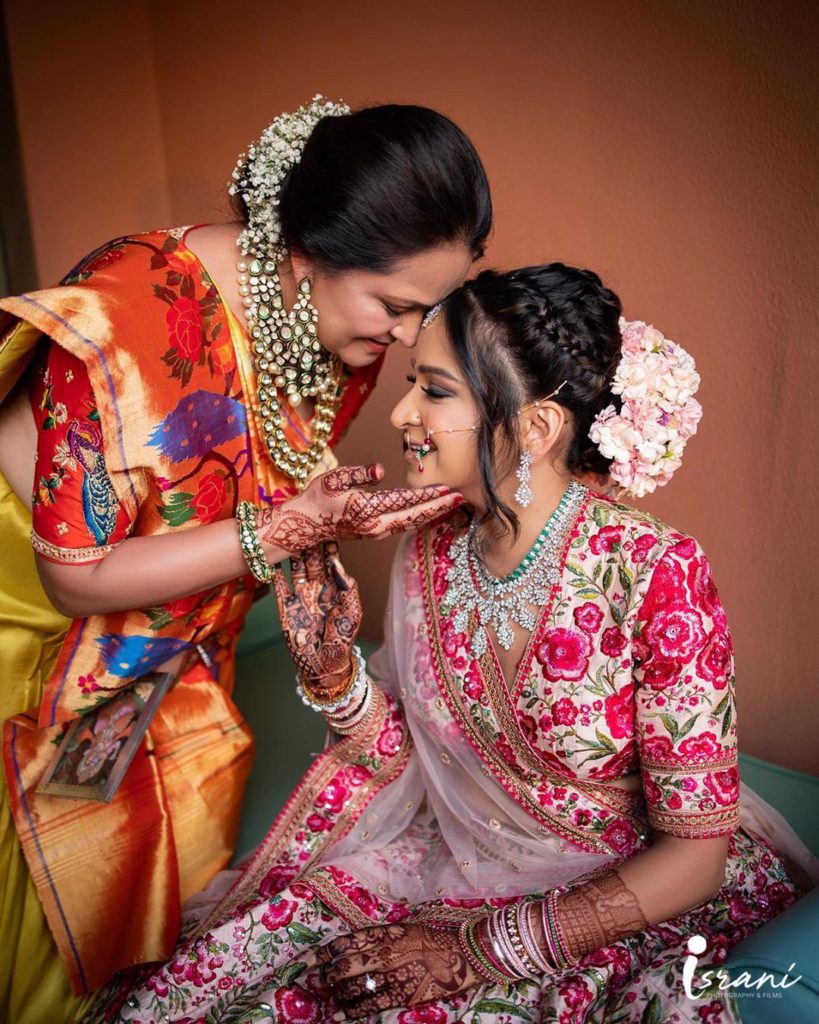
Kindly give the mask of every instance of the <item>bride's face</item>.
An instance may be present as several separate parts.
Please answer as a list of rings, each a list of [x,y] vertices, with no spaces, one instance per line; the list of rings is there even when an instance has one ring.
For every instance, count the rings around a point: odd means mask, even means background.
[[[451,351],[442,316],[437,318],[419,337],[408,375],[409,389],[391,413],[391,424],[402,431],[407,465],[407,481],[410,486],[443,484],[462,493],[466,501],[474,506],[481,502],[481,492],[476,429],[479,421],[479,414],[467,384]],[[422,473],[416,456],[429,432],[433,432],[431,450],[421,461]]]

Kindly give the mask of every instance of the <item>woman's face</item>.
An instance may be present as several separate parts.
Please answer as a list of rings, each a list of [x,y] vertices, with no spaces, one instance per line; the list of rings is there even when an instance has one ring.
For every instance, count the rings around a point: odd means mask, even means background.
[[[403,432],[408,485],[443,484],[461,493],[469,504],[480,507],[481,491],[476,430],[470,429],[479,425],[479,414],[463,375],[452,353],[442,316],[420,334],[408,376],[409,390],[392,411],[391,424]],[[433,431],[431,450],[421,461],[422,473],[416,455],[429,431]]]
[[[421,322],[426,312],[463,283],[473,261],[469,248],[461,242],[443,244],[397,262],[388,272],[348,271],[333,273],[301,266],[297,257],[293,261],[294,272],[300,277],[308,273],[313,283],[312,300],[319,313],[319,335],[322,345],[353,369],[372,364],[394,341],[412,349],[418,338]]]

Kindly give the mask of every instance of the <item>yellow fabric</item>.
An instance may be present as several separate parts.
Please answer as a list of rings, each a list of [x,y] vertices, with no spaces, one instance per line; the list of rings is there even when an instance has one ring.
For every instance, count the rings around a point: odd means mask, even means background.
[[[91,998],[72,995],[69,978],[52,937],[23,856],[11,816],[4,776],[0,771],[0,875],[3,884],[0,899],[0,935],[4,936],[0,958],[0,1021],[16,1024],[58,1024],[76,1020],[90,1004]],[[38,580],[30,540],[31,516],[0,472],[0,535],[3,539],[3,554],[0,567],[0,719],[4,719],[39,702],[69,623],[50,604]]]

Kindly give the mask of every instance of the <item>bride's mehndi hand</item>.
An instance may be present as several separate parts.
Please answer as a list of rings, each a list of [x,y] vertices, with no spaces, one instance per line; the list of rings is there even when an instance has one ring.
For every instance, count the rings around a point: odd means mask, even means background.
[[[421,528],[460,504],[461,496],[444,487],[404,488],[370,491],[361,489],[366,485],[376,483],[383,478],[384,468],[376,463],[368,466],[340,467],[315,478],[300,495],[281,505],[260,510],[257,519],[258,534],[263,547],[295,553],[328,540],[358,539],[365,538],[380,539],[395,533]]]
[[[368,928],[334,940],[320,950],[320,959],[324,964],[324,978],[331,988],[334,1000],[349,1019],[368,1018],[391,1008],[408,1007],[431,1000],[448,999],[481,983],[463,954],[456,931],[441,931],[415,924],[395,924]]]
[[[281,570],[276,570],[273,581],[284,636],[299,673],[317,685],[330,685],[350,672],[352,647],[361,625],[362,609],[357,582],[344,570],[334,541],[312,547],[300,555],[291,558],[293,585],[292,592]]]

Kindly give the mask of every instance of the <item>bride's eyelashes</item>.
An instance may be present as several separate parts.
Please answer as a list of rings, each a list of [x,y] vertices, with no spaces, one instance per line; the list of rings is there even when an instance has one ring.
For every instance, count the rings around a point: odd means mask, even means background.
[[[431,400],[436,400],[454,397],[451,393],[440,389],[433,386],[427,387],[422,386],[421,389]],[[414,385],[418,379],[414,375],[408,374],[406,377],[407,382]]]

